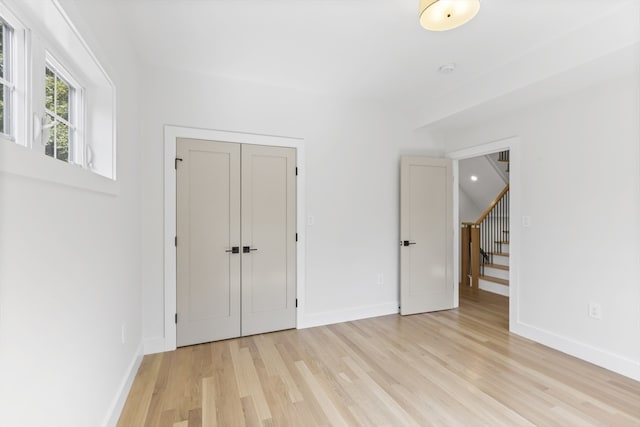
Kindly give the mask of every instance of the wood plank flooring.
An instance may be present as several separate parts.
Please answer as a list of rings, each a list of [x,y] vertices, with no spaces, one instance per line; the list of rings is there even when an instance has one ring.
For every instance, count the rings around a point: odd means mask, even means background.
[[[488,426],[640,426],[640,383],[618,375],[508,333],[507,298],[485,292],[464,290],[460,309],[405,317],[394,315],[302,330],[292,330],[182,348],[175,351],[144,357],[118,425],[124,427],[159,426],[177,427],[246,426]]]

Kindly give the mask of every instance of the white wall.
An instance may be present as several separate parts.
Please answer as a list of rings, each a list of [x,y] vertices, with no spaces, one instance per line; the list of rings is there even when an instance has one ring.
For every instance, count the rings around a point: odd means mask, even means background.
[[[480,215],[496,198],[505,187],[506,183],[491,162],[492,162],[488,155],[484,155],[465,159],[459,161],[459,182],[460,188],[473,202],[476,206],[480,208],[480,212],[473,221],[477,220]],[[477,181],[471,181],[472,174],[478,177]]]
[[[482,214],[483,210],[478,207],[471,198],[464,190],[461,186],[460,188],[459,195],[459,221],[462,225],[463,222],[475,222],[480,216]]]
[[[118,89],[118,180],[119,194],[115,196],[3,173],[0,177],[0,411],[2,426],[98,426],[104,423],[123,382],[140,351],[141,338],[140,291],[140,194],[138,130],[138,100],[135,58],[110,23],[118,21],[111,8],[103,3],[66,0],[61,2],[97,55],[105,64]],[[127,325],[127,344],[121,344],[121,324]]]
[[[305,323],[310,324],[397,311],[398,293],[398,253],[399,160],[400,152],[428,152],[413,144],[413,137],[399,116],[366,103],[325,99],[316,95],[222,78],[168,70],[153,69],[146,73],[145,97],[143,184],[143,271],[144,336],[148,339],[147,351],[161,349],[164,334],[163,301],[163,124],[201,128],[305,138],[307,216],[314,216],[314,225],[307,228],[306,254]],[[384,274],[384,285],[376,284],[378,273]]]
[[[521,258],[519,264],[518,290],[520,305],[516,331],[547,344],[640,380],[640,211],[640,73],[634,68],[631,75],[599,83],[559,98],[550,100],[469,128],[444,130],[446,150],[452,151],[516,135],[521,139],[522,214],[531,216],[531,227],[521,229]],[[602,320],[588,318],[588,302],[596,302],[602,305]]]

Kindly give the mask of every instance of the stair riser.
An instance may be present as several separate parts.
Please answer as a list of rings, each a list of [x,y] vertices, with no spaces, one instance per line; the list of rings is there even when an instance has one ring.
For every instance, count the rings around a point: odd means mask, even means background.
[[[496,243],[497,248],[499,249],[498,252],[509,253],[509,244],[507,243]]]
[[[508,280],[509,278],[509,271],[507,270],[498,269],[489,267],[484,267],[484,275]]]
[[[509,287],[507,286],[484,280],[480,279],[479,282],[479,288],[483,290],[501,295],[509,297]]]
[[[509,264],[509,257],[501,256],[497,255],[493,255],[492,258],[494,264],[508,266]]]

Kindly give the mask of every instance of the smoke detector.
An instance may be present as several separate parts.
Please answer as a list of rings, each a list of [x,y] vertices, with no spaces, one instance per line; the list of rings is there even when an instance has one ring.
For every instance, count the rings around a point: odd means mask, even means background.
[[[449,74],[453,73],[456,69],[456,64],[454,63],[450,63],[441,66],[438,68],[438,72],[442,74]]]

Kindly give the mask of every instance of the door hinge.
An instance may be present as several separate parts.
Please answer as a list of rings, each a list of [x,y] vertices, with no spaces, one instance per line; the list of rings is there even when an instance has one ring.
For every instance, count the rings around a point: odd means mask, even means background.
[[[174,246],[178,247],[177,246],[177,236],[175,236],[174,239]]]
[[[296,297],[295,304],[296,309],[298,306],[298,300]]]
[[[179,323],[178,322],[178,316],[176,312],[175,314],[175,324]]]
[[[178,161],[182,162],[184,160],[181,158],[176,157],[174,160],[174,169],[178,170],[177,169],[177,167]]]
[[[296,167],[295,170],[295,175],[298,176],[298,167]]]
[[[295,241],[298,242],[298,233],[296,233],[295,236]]]

